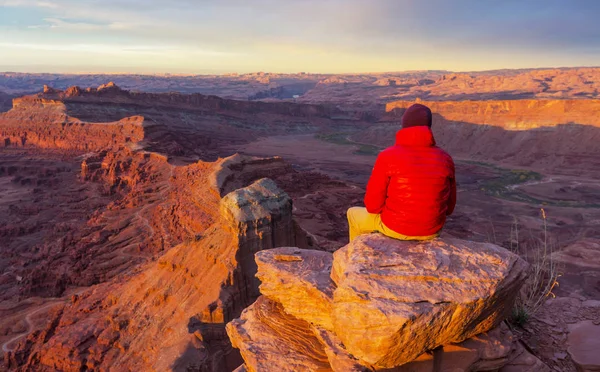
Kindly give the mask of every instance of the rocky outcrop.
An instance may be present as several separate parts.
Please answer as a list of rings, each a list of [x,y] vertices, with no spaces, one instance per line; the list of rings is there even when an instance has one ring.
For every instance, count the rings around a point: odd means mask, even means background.
[[[228,229],[232,229],[238,237],[236,260],[239,266],[239,274],[243,276],[241,282],[245,284],[241,289],[234,287],[224,290],[219,301],[224,304],[226,314],[221,318],[225,323],[232,319],[243,310],[245,304],[249,304],[259,296],[258,287],[259,283],[255,276],[257,268],[254,258],[254,254],[262,250],[276,247],[300,244],[306,247],[306,239],[301,235],[297,240],[296,229],[292,216],[292,199],[271,180],[267,178],[263,178],[246,187],[231,192],[221,199],[220,206],[220,212],[221,220]],[[239,293],[247,293],[240,299]]]
[[[340,113],[335,107],[315,104],[297,104],[289,102],[282,102],[270,103],[227,99],[211,95],[195,94],[167,93],[157,93],[131,92],[120,88],[112,82],[84,90],[78,87],[69,87],[66,91],[54,90],[42,93],[43,98],[63,100],[67,102],[109,102],[117,104],[132,104],[156,107],[174,106],[188,109],[227,112],[235,112],[247,114],[275,114],[305,117],[330,117]]]
[[[282,304],[287,313],[328,330],[333,330],[332,314],[333,310],[333,296],[335,285],[331,279],[330,274],[333,262],[332,253],[312,250],[303,250],[289,247],[265,251],[255,256],[258,267],[257,277],[261,281],[260,292],[267,297]]]
[[[261,296],[253,305],[244,311],[240,318],[227,325],[227,330],[234,347],[239,348],[249,371],[325,371],[330,370],[328,358],[323,346],[317,338],[308,322],[294,317],[286,313],[280,304]]]
[[[19,147],[32,146],[43,148],[83,151],[95,151],[120,146],[127,143],[140,141],[144,138],[143,117],[139,116],[133,116],[113,122],[101,123],[90,123],[68,116],[66,107],[62,101],[35,97],[25,97],[13,99],[13,109],[0,115],[0,138],[3,146]]]
[[[422,353],[441,345],[459,342],[490,329],[510,314],[515,297],[525,278],[527,264],[517,256],[500,247],[490,244],[474,243],[451,239],[437,240],[422,244],[404,241],[394,241],[379,235],[369,235],[358,239],[335,253],[331,277],[337,286],[334,296],[334,329],[351,353],[373,365],[389,368],[413,359]],[[354,314],[350,318],[344,314]]]
[[[13,99],[13,109],[0,114],[0,146],[20,147],[27,146],[64,150],[81,153],[111,149],[117,146],[123,146],[182,157],[187,161],[197,160],[214,161],[223,156],[228,156],[236,151],[236,145],[247,143],[261,135],[300,133],[311,133],[324,128],[331,130],[346,124],[339,122],[340,111],[334,107],[286,102],[268,102],[240,101],[202,94],[158,93],[133,92],[122,89],[113,82],[94,88],[71,87],[63,91],[47,87],[40,93]],[[0,101],[0,108],[4,106]]]
[[[242,309],[252,303],[259,295],[254,254],[260,250],[280,246],[298,245],[305,246],[305,240],[296,238],[291,199],[270,180],[264,178],[229,193],[213,204],[205,206],[219,215],[213,225],[198,232],[197,236],[172,248],[159,258],[74,298],[70,304],[54,315],[53,321],[42,331],[32,333],[6,357],[8,367],[20,370],[51,370],[78,371],[82,369],[159,370],[231,371],[240,364],[239,354],[231,348],[224,329],[226,323],[240,315]],[[211,183],[207,182],[191,192],[207,193],[218,199],[219,191],[205,188]],[[209,177],[208,169],[203,169],[203,174]],[[183,177],[183,173],[177,172],[176,177]],[[193,172],[192,168],[181,170]]]
[[[374,368],[363,364],[347,352],[340,340],[332,333],[289,315],[280,304],[261,295],[256,302],[243,312],[240,318],[232,322],[228,329],[234,347],[239,348],[246,363],[238,368],[240,372],[251,371],[327,371],[349,372],[354,371],[370,371]],[[457,344],[446,345],[432,352],[424,353],[414,360],[398,367],[383,370],[393,372],[434,372],[434,363],[442,371],[466,372],[483,371],[518,372],[550,372],[549,368],[537,358],[524,349],[505,324],[501,323],[498,327]]]
[[[307,370],[376,370],[403,367],[406,371],[419,370],[433,361],[423,353],[443,346],[447,364],[460,355],[460,370],[471,371],[498,369],[508,363],[513,340],[507,328],[496,328],[511,310],[516,295],[526,275],[527,264],[517,256],[495,245],[469,242],[448,238],[425,242],[397,241],[378,234],[362,235],[333,254],[290,248],[280,248],[259,252],[256,256],[262,298],[243,312],[242,316],[228,324],[227,330],[234,346],[239,348],[249,371],[261,371],[275,364],[282,371]],[[281,355],[290,355],[295,364],[287,365]]]
[[[249,180],[256,179],[257,175],[264,175],[268,174],[270,178],[285,175],[294,172],[290,163],[285,162],[282,157],[275,157],[263,158],[251,157],[238,154],[234,154],[219,163],[216,170],[211,174],[210,181],[213,188],[219,191],[220,195],[223,196],[248,184]]]
[[[579,100],[524,99],[520,100],[497,100],[475,101],[425,101],[416,100],[431,108],[432,112],[440,115],[447,120],[497,126],[510,130],[517,130],[532,129],[544,127],[552,127],[562,124],[579,124],[600,127],[600,100]],[[396,101],[386,104],[386,112],[399,119],[402,115],[405,109],[415,103],[414,101]]]

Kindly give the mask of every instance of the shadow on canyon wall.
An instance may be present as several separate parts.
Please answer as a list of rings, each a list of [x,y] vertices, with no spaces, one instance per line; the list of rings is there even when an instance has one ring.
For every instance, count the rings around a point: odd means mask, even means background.
[[[600,179],[600,128],[592,125],[584,125],[571,122],[549,126],[519,130],[508,130],[499,126],[459,121],[448,120],[440,114],[434,114],[432,129],[438,145],[456,158],[534,168],[554,174],[567,174]],[[357,142],[368,143],[383,147],[391,146],[395,138],[395,134],[400,127],[400,115],[392,113],[384,118],[380,124],[373,126],[353,137]]]

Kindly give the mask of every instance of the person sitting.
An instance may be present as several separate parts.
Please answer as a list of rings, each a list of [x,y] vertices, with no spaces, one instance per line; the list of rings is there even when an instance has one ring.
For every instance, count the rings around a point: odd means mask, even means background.
[[[445,223],[447,216],[453,213],[456,202],[455,166],[452,157],[436,145],[431,129],[432,115],[430,108],[421,104],[414,104],[407,109],[402,118],[402,128],[397,132],[395,145],[380,152],[375,162],[366,190],[364,201],[365,207],[352,207],[347,212],[350,241],[360,234],[379,232],[392,238],[403,240],[426,240],[436,238]]]

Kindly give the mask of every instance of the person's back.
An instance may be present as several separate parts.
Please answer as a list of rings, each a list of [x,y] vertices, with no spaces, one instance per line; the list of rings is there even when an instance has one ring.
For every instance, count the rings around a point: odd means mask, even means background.
[[[430,127],[432,119],[430,110],[425,106],[417,104],[407,109],[402,119],[403,128],[397,132],[395,145],[381,152],[377,159],[367,186],[365,201],[366,208],[351,208],[348,212],[351,241],[357,234],[378,231],[397,239],[421,240],[433,238],[442,228],[448,215],[453,212],[456,200],[455,170],[452,158],[444,151],[436,146]]]

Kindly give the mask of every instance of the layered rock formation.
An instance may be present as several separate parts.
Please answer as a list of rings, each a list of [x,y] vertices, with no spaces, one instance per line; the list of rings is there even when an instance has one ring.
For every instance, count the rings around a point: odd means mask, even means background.
[[[574,100],[524,99],[522,100],[506,100],[500,101],[496,100],[482,101],[417,101],[427,105],[435,113],[440,115],[448,121],[467,122],[501,127],[508,130],[515,130],[534,129],[544,127],[554,127],[561,124],[574,124],[589,125],[600,127],[600,100]],[[412,105],[416,101],[395,101],[386,104],[386,111],[393,117],[400,118],[406,108]]]
[[[243,308],[254,301],[258,294],[255,272],[254,254],[262,249],[285,245],[305,245],[304,241],[296,239],[291,212],[291,199],[270,180],[261,179],[246,187],[228,193],[219,203],[220,218],[197,238],[174,247],[156,261],[140,267],[134,271],[111,282],[95,287],[92,291],[73,298],[72,303],[56,313],[46,329],[32,334],[19,344],[18,350],[5,356],[8,366],[20,370],[51,370],[78,371],[82,369],[169,370],[228,371],[240,362],[231,350],[224,329],[225,323],[238,316]]]
[[[471,72],[467,73],[452,73],[448,71],[419,71],[375,74],[359,74],[339,76],[331,76],[321,80],[316,86],[301,97],[304,102],[334,102],[352,107],[363,107],[376,104],[383,104],[398,99],[411,100],[418,98],[437,101],[478,99],[483,100],[516,100],[533,98],[566,99],[597,98],[600,86],[600,68],[574,68],[570,69],[533,69]]]
[[[318,241],[320,247],[332,250],[345,243],[345,207],[361,202],[363,189],[326,178],[323,174],[302,172],[280,158],[260,159],[237,156],[218,160],[223,144],[235,146],[258,136],[327,129],[338,132],[335,121],[312,111],[291,111],[289,116],[282,107],[261,111],[252,107],[209,100],[198,103],[182,94],[149,95],[125,93],[112,83],[95,89],[73,88],[63,92],[49,88],[43,94],[16,100],[13,110],[0,116],[0,130],[12,133],[0,143],[0,272],[0,336],[5,350],[15,350],[6,359],[14,368],[35,369],[105,368],[113,363],[123,369],[190,369],[233,368],[241,362],[224,334],[223,323],[232,318],[259,293],[246,288],[257,288],[253,275],[227,271],[235,265],[221,264],[233,256],[228,244],[237,244],[231,234],[211,229],[244,231],[254,239],[241,244],[249,253],[273,245],[268,238],[272,224],[261,219],[241,225],[234,222],[242,215],[230,212],[254,207],[240,202],[247,196],[268,195],[272,186],[264,185],[229,200],[231,208],[220,209],[222,197],[269,175],[294,199],[297,219],[315,235],[310,237],[295,225],[275,218],[280,234],[294,234],[296,247]],[[293,283],[281,290],[276,285],[262,289],[277,301],[257,303],[264,315],[256,325],[275,335],[265,340],[264,347],[295,355],[299,362],[341,370],[366,368],[348,350],[335,331],[332,306],[335,290],[330,291],[330,272],[313,272],[312,268],[329,266],[327,254],[305,260],[312,264],[294,273],[273,269],[273,277]],[[597,165],[597,127],[573,124],[522,131],[504,129],[501,124],[471,124],[445,120],[435,124],[446,124],[440,144],[469,159],[512,161],[549,167],[564,164],[559,170],[591,173]],[[507,362],[512,371],[541,370],[537,360],[510,341],[504,329],[498,328],[457,345],[444,345],[445,360],[449,363],[468,355],[465,364],[449,364],[447,368],[481,369]],[[594,209],[587,209],[580,218],[563,220],[556,211],[548,229],[564,224],[565,231],[584,220],[591,225],[585,233],[593,235]],[[455,220],[468,227],[485,220],[464,205]],[[556,256],[566,261],[575,257],[588,267],[598,267],[574,246]],[[303,335],[304,343],[287,345],[273,341],[280,332]],[[238,262],[241,273],[253,273],[257,268],[250,254]],[[423,353],[415,362],[429,372],[433,356]],[[491,199],[488,208],[507,214],[516,211]],[[595,276],[585,273],[583,292],[597,288]],[[60,308],[44,324],[51,305]],[[308,298],[318,314],[297,299]],[[308,361],[303,348],[308,348],[316,357]],[[161,100],[160,111],[152,107],[153,98]],[[355,173],[356,164],[349,162],[344,169]],[[394,133],[398,126],[385,124],[384,129]],[[273,209],[287,207],[275,199]],[[589,200],[593,201],[594,189],[588,187]],[[448,230],[463,232],[450,222]],[[255,322],[250,310],[244,317]],[[493,119],[485,110],[476,113]],[[593,258],[593,243],[586,252]],[[350,86],[356,77],[346,77]],[[569,109],[577,112],[577,101]],[[572,363],[568,355],[562,365]],[[543,336],[553,343],[548,331]],[[73,287],[94,285],[89,289]],[[196,160],[217,160],[213,163]]]
[[[597,98],[600,90],[600,68],[561,68],[557,69],[536,69],[502,70],[461,73],[446,71],[419,71],[349,74],[320,74],[306,73],[288,74],[261,72],[240,74],[181,76],[165,75],[139,75],[115,74],[111,75],[93,74],[87,75],[0,73],[0,90],[13,94],[21,94],[39,89],[40,83],[51,84],[54,89],[66,89],[71,86],[97,86],[113,79],[118,85],[132,90],[155,92],[166,92],[173,91],[193,93],[211,94],[229,98],[274,100],[289,99],[298,94],[297,101],[317,103],[330,102],[351,109],[366,107],[372,109],[391,100],[422,98],[432,100],[491,99],[555,98]]]
[[[85,287],[99,285],[97,298],[105,296],[131,273],[178,245],[195,241],[212,225],[221,219],[219,201],[227,194],[266,176],[275,177],[296,199],[304,195],[311,189],[344,188],[348,186],[324,176],[299,172],[281,158],[252,158],[238,155],[223,159],[217,156],[222,144],[230,145],[247,140],[263,131],[282,132],[307,126],[311,112],[300,113],[296,116],[277,114],[277,108],[251,113],[244,112],[245,106],[232,103],[218,109],[196,108],[185,97],[157,110],[139,96],[131,96],[113,84],[106,84],[102,88],[88,91],[74,88],[64,92],[47,87],[43,93],[14,100],[13,110],[0,115],[0,132],[5,135],[0,144],[0,294],[0,344],[5,351],[18,349],[17,343],[32,332],[45,326],[49,305],[69,302],[71,293],[78,293],[80,298],[87,298]],[[280,234],[297,236],[297,245],[312,245],[318,238],[307,234],[294,222]],[[60,337],[78,342],[80,331],[76,325],[61,327]],[[111,306],[98,309],[84,302],[85,312],[102,319]],[[140,321],[130,308],[123,308],[121,320],[134,323]],[[64,358],[68,364],[80,364],[84,357],[70,355]],[[315,124],[332,123],[327,118],[319,116],[313,119]],[[39,356],[55,353],[55,346],[40,351]],[[33,334],[34,343],[46,337],[45,332]],[[125,104],[118,103],[123,94],[131,99]],[[244,270],[255,271],[253,259]],[[76,316],[67,311],[65,315],[70,323]],[[105,356],[98,356],[94,363],[103,364]],[[29,345],[18,350],[28,355]],[[67,100],[67,96],[78,97],[77,102]],[[32,360],[29,366],[37,365],[39,359]],[[216,162],[197,161],[205,157]],[[85,120],[72,115],[83,113]]]
[[[313,104],[297,104],[285,102],[276,104],[259,102],[226,99],[211,95],[170,93],[153,93],[131,92],[120,89],[113,81],[95,88],[82,89],[76,86],[71,87],[63,91],[52,91],[44,92],[46,98],[54,98],[70,102],[109,102],[123,104],[147,105],[153,107],[171,107],[192,108],[196,110],[231,112],[242,112],[248,114],[279,114],[295,116],[317,116],[328,117],[340,112],[333,107]]]
[[[600,139],[600,100],[510,100],[506,101],[419,101],[431,107],[434,116],[432,128],[438,145],[457,158],[530,167],[554,173],[577,174],[582,170],[596,177],[600,176],[600,167],[596,160],[600,154],[597,144]],[[373,126],[353,136],[355,141],[384,147],[393,146],[395,139],[395,134],[400,128],[399,122],[405,109],[416,102],[413,101],[398,101],[387,104],[387,113],[384,119],[387,123]]]
[[[517,256],[495,245],[469,242],[449,238],[421,243],[393,240],[378,234],[361,236],[333,254],[293,248],[279,248],[258,253],[256,259],[263,296],[226,327],[233,346],[239,348],[245,361],[245,368],[251,371],[276,370],[287,371],[308,370],[339,371],[383,369],[396,368],[414,360],[416,364],[427,363],[428,357],[419,355],[443,345],[462,343],[446,348],[447,361],[457,357],[451,350],[460,350],[470,356],[463,361],[462,370],[484,370],[497,369],[507,364],[513,343],[507,329],[493,330],[510,312],[516,295],[526,275],[527,264]],[[484,337],[470,340],[474,336],[489,331]]]
[[[113,83],[107,83],[95,88],[81,88],[74,86],[63,91],[47,87],[40,93],[13,99],[13,109],[0,115],[0,146],[34,146],[40,148],[57,148],[82,153],[126,145],[132,148],[140,148],[173,156],[214,161],[220,156],[230,156],[234,151],[224,151],[222,147],[246,143],[261,134],[279,134],[315,131],[324,128],[331,128],[345,124],[331,118],[339,114],[337,108],[321,105],[299,104],[285,102],[271,103],[233,100],[198,94],[162,93],[145,93],[123,90]]]
[[[109,148],[131,142],[141,141],[144,137],[143,123],[144,119],[139,116],[134,116],[110,123],[96,123],[84,122],[76,118],[70,117],[63,102],[51,99],[26,97],[13,99],[13,109],[4,114],[0,115],[0,138],[3,146],[34,146],[40,148],[50,148],[69,149],[83,151],[91,151]]]

